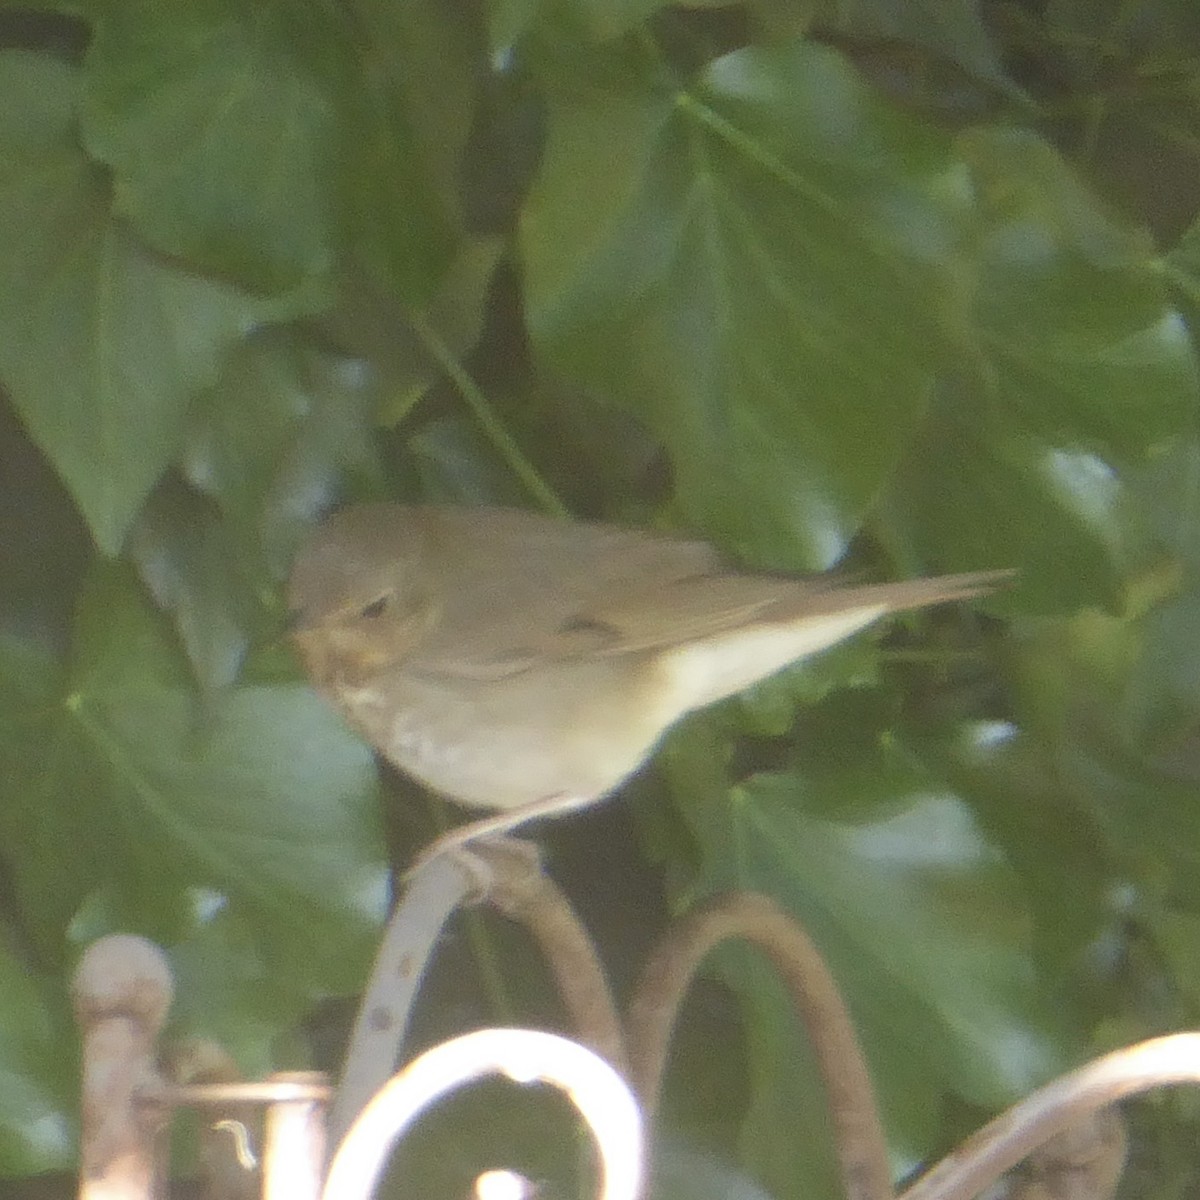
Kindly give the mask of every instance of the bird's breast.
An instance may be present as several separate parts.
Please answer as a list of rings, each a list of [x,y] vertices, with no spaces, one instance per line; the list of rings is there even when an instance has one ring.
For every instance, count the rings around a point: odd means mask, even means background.
[[[648,756],[666,726],[651,697],[643,699],[638,690],[651,676],[611,661],[556,664],[498,680],[469,680],[398,670],[364,684],[339,689],[337,700],[354,725],[396,766],[442,794],[463,803],[484,808],[513,808],[557,795],[599,798],[613,789]]]

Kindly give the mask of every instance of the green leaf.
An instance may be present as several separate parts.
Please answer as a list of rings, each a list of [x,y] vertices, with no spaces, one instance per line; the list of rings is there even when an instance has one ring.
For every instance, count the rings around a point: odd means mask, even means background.
[[[257,612],[255,582],[265,587],[267,579],[252,577],[258,562],[235,540],[232,523],[222,520],[215,506],[178,484],[159,488],[144,510],[130,540],[129,553],[157,606],[171,613],[200,688],[209,693],[232,684],[237,677],[255,625],[263,626]]]
[[[632,30],[656,13],[667,7],[665,0],[570,0],[561,6],[557,15],[565,16],[573,29],[578,29],[591,39],[601,40],[615,38]]]
[[[338,306],[320,320],[321,333],[346,352],[371,363],[378,376],[378,389],[382,395],[377,419],[383,424],[396,424],[406,417],[444,374],[444,360],[461,361],[478,342],[504,244],[497,237],[464,238],[437,289],[414,322],[414,310],[396,302],[360,272],[348,271],[342,279]]]
[[[1170,761],[1181,752],[1188,759],[1200,696],[1200,647],[1194,634],[1200,617],[1200,440],[1192,438],[1182,442],[1129,478],[1131,490],[1137,497],[1148,524],[1170,556],[1157,562],[1158,571],[1147,573],[1149,587],[1143,587],[1148,610],[1131,636],[1137,637],[1140,652],[1127,677],[1121,720],[1131,741]]]
[[[307,20],[289,19],[287,6],[266,2],[250,8],[213,0],[179,6],[136,3],[113,4],[97,22],[88,54],[81,127],[88,152],[114,169],[115,206],[155,248],[254,287],[278,291],[297,286],[328,269],[336,243],[334,212],[336,110],[325,83],[304,59]]]
[[[763,891],[799,917],[829,962],[859,1027],[896,1149],[917,1158],[935,1138],[937,1100],[951,1091],[987,1108],[1005,1104],[1050,1075],[1062,1060],[1035,986],[1027,917],[1014,879],[963,803],[945,783],[902,754],[885,755],[878,769],[887,773],[896,806],[891,813],[851,824],[822,817],[821,809],[862,810],[856,777],[823,776],[819,791],[800,773],[759,775],[723,794],[724,769],[702,748],[695,723],[669,746],[668,763],[701,859],[694,889],[704,893],[735,887]],[[745,1135],[768,1187],[780,1194],[821,1194],[828,1151],[815,1083],[800,1065],[807,1059],[797,1021],[781,992],[741,957],[722,974],[749,1007],[747,1025],[757,1096]],[[775,1125],[781,1111],[792,1113],[790,1138],[781,1140]],[[871,805],[880,780],[870,782]]]
[[[664,1145],[661,1140],[655,1142],[652,1182],[649,1195],[674,1200],[709,1200],[718,1195],[728,1200],[770,1200],[769,1194],[764,1191],[744,1172],[734,1169],[716,1156],[686,1145]]]
[[[136,512],[182,443],[188,406],[195,393],[216,380],[224,353],[254,324],[281,315],[283,310],[149,256],[111,220],[107,187],[78,149],[74,115],[79,82],[73,70],[51,59],[11,51],[0,55],[0,102],[7,116],[0,131],[0,223],[7,232],[0,244],[0,374],[24,422],[74,496],[102,552],[117,553]]]
[[[1086,611],[1069,622],[1042,622],[1010,642],[1014,668],[1013,708],[1018,726],[1031,744],[1020,748],[1025,770],[1038,772],[1047,786],[1097,831],[1091,835],[1093,860],[1116,862],[1123,881],[1161,891],[1169,885],[1170,896],[1194,907],[1200,903],[1200,813],[1195,802],[1196,781],[1200,774],[1195,748],[1195,698],[1182,689],[1173,694],[1169,677],[1161,677],[1149,701],[1146,692],[1165,647],[1158,644],[1160,618],[1171,613],[1169,607],[1148,617],[1120,619]],[[1143,709],[1156,716],[1166,708],[1174,718],[1167,737],[1161,725],[1149,724]],[[1019,773],[1010,786],[1022,786]]]
[[[364,73],[374,79],[381,92],[394,96],[420,150],[421,159],[448,212],[456,211],[464,163],[479,91],[489,77],[484,31],[473,10],[449,7],[434,0],[411,0],[399,5],[386,0],[359,0],[352,11],[361,28],[360,52]]]
[[[80,606],[73,665],[68,678],[49,660],[36,672],[29,647],[9,644],[0,746],[12,792],[1,818],[20,897],[40,943],[51,954],[86,898],[100,896],[113,921],[169,944],[187,936],[216,904],[253,919],[260,939],[307,952],[276,965],[276,983],[304,993],[350,986],[363,967],[381,902],[382,855],[376,827],[373,759],[309,688],[298,683],[230,688],[204,705],[188,685],[186,667],[166,636],[165,621],[149,607],[123,569],[111,567],[96,572]]]
[[[181,458],[182,473],[193,487],[216,501],[231,527],[233,540],[248,555],[261,552],[266,575],[278,579],[286,573],[299,535],[338,498],[348,477],[374,478],[379,472],[372,435],[380,397],[379,374],[371,362],[328,352],[290,330],[273,329],[262,332],[237,349],[217,384],[198,398]]]
[[[1200,1001],[1200,928],[1200,918],[1194,912],[1166,911],[1151,912],[1148,921],[1156,942],[1156,949],[1167,958],[1173,977],[1188,994],[1193,1005]]]
[[[1167,771],[1143,760],[1134,749],[1120,744],[1106,725],[1096,722],[1064,746],[1060,757],[1062,778],[1091,813],[1130,867],[1155,883],[1165,875],[1171,880],[1172,894],[1193,909],[1200,907],[1200,815],[1196,803],[1196,774],[1193,762],[1191,769]]]
[[[427,89],[437,69],[436,59],[414,67],[411,56],[421,54],[417,45],[398,48],[372,41],[372,33],[399,28],[415,33],[420,45],[441,45],[440,54],[455,43],[456,35],[410,11],[412,6],[366,6],[363,17],[329,35],[345,42],[340,103],[342,148],[339,169],[341,208],[350,246],[368,271],[407,304],[421,307],[432,296],[455,252],[456,214],[453,198],[446,192],[469,103],[469,73],[456,46],[446,66],[448,97],[457,96],[464,109],[451,119],[429,107]]]
[[[444,373],[439,354],[461,362],[476,345],[481,333],[503,246],[499,238],[465,239],[423,315],[424,323],[438,341],[437,354],[428,337],[411,337],[411,345],[405,347],[406,338],[393,329],[393,362],[397,367],[388,380],[390,396],[379,417],[385,423],[398,422]],[[398,359],[406,347],[408,361],[401,368]]]
[[[56,996],[51,981],[32,972],[28,963],[21,962],[6,948],[0,948],[0,1159],[8,1176],[69,1169],[76,1163],[76,1116],[78,1084],[73,1076],[77,1060],[74,1028],[69,1019],[63,995]]]
[[[967,723],[931,738],[928,734],[905,741],[932,775],[946,779],[969,805],[990,843],[999,848],[1019,878],[1034,923],[1032,943],[1040,974],[1047,980],[1058,980],[1094,952],[1096,940],[1115,914],[1111,888],[1114,846],[1109,845],[1086,797],[1073,796],[1041,738],[1027,735],[1011,722],[981,721]],[[1088,1020],[1081,1007],[1064,1020],[1073,1030],[1085,1030]],[[1057,1002],[1062,1008],[1078,999],[1060,991]],[[1030,656],[1049,653],[1046,645],[1030,647]],[[1050,673],[1062,667],[1050,663]]]
[[[1016,90],[1003,67],[997,47],[982,16],[979,0],[848,0],[826,0],[821,7],[822,25],[830,26],[840,34],[853,38],[910,44],[955,64],[970,76],[1005,90]]]
[[[92,541],[73,502],[50,465],[25,432],[9,399],[0,391],[0,481],[4,481],[0,503],[0,627],[7,633],[36,630],[52,637],[64,638],[71,618],[74,593],[93,554]]]
[[[1112,220],[1051,147],[1036,136],[1021,130],[981,129],[964,136],[960,142],[980,195],[984,230],[976,251],[976,346],[987,363],[989,390],[1029,429],[1049,439],[1097,448],[1112,460],[1136,460],[1189,429],[1200,380],[1195,353],[1181,314],[1171,301],[1149,238]]]
[[[580,44],[609,40],[630,32],[668,6],[663,0],[520,0],[497,0],[488,6],[488,32],[493,55],[499,62],[511,55],[523,38],[547,35]]]
[[[540,348],[570,377],[616,396],[652,426],[670,451],[679,498],[688,517],[752,559],[782,565],[826,565],[840,554],[922,416],[939,345],[942,308],[948,305],[964,194],[943,139],[882,108],[835,52],[797,43],[737,52],[712,63],[693,90],[677,91],[630,55],[573,66],[572,77],[548,82],[548,142],[542,169],[523,214],[521,236],[531,331]]]
[[[1027,429],[1002,427],[967,395],[954,394],[938,407],[895,481],[882,510],[887,535],[897,543],[900,556],[918,563],[932,558],[948,567],[1020,567],[1016,586],[1021,603],[1033,611],[1070,612],[1087,603],[1116,608],[1123,576],[1129,565],[1129,546],[1136,543],[1136,527],[1119,474],[1096,455],[1038,437]]]
[[[398,89],[381,57],[394,52],[341,10],[299,9],[280,0],[247,7],[224,0],[205,0],[179,8],[136,2],[108,6],[96,22],[96,35],[89,53],[84,125],[87,148],[114,169],[117,207],[155,247],[255,288],[279,292],[318,281],[347,247],[357,247],[399,294],[415,303],[431,292],[450,254],[449,196],[438,196],[428,174],[421,134],[440,152],[446,147],[446,128],[418,130],[405,105],[421,98],[419,88]],[[444,36],[430,56],[446,72]],[[432,124],[436,115],[427,102],[415,118]],[[454,109],[459,126],[469,120],[469,103]],[[426,21],[421,35],[429,42],[433,23]],[[323,299],[313,292],[308,307],[316,307]]]
[[[48,778],[64,781],[75,765],[71,746],[52,736],[65,686],[65,671],[53,653],[39,641],[7,634],[0,637],[0,777],[5,781],[0,814],[0,829],[10,850],[6,859],[29,935],[43,945],[59,945],[65,927],[86,886],[79,879],[78,858],[90,854],[89,842],[74,838],[74,830],[57,819],[59,799]],[[75,778],[82,789],[87,782],[79,776]],[[71,870],[61,869],[64,862],[71,864]]]
[[[1170,246],[1195,218],[1194,182],[1199,164],[1200,96],[1196,88],[1195,63],[1200,40],[1200,15],[1191,0],[1141,0],[1132,6],[1119,0],[1052,0],[1039,12],[1034,52],[1047,63],[1041,74],[1054,78],[1048,89],[1040,78],[1053,133],[1085,167],[1094,190],[1149,227],[1161,245]]]
[[[1053,35],[1080,65],[1093,67],[1098,60],[1112,56],[1123,41],[1156,55],[1184,53],[1200,33],[1200,19],[1190,0],[1146,0],[1134,8],[1126,8],[1120,0],[1050,0],[1045,9]]]
[[[407,456],[412,460],[414,480],[419,481],[421,497],[429,501],[451,503],[519,505],[526,497],[492,447],[474,425],[465,419],[443,418],[426,424],[410,436],[407,443]]]
[[[1170,252],[1162,260],[1165,274],[1184,294],[1193,306],[1200,305],[1200,221],[1196,221],[1187,230]]]

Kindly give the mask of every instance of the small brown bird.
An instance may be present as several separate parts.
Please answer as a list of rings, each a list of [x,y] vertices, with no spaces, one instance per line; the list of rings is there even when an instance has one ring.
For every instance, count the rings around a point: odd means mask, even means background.
[[[327,520],[299,552],[288,585],[295,643],[312,682],[369,742],[402,770],[453,800],[503,813],[467,826],[443,840],[455,843],[603,799],[646,760],[667,728],[685,714],[724,698],[848,636],[891,612],[979,595],[1010,573],[993,571],[883,584],[853,584],[828,573],[801,578],[743,574],[727,569],[712,546],[603,524],[564,521],[520,510],[382,504],[349,507]]]

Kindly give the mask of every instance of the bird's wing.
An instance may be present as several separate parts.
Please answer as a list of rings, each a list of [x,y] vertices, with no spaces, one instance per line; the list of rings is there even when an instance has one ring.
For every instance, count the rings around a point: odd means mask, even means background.
[[[549,659],[563,659],[606,650],[613,635],[604,618],[606,607],[629,595],[650,596],[681,581],[720,571],[719,555],[710,545],[601,524],[562,521],[521,510],[430,507],[418,510],[427,527],[426,543],[439,557],[437,576],[442,581],[440,618],[435,630],[421,646],[410,667],[419,671],[479,678],[500,678]]]
[[[1008,572],[986,572],[863,586],[828,574],[800,578],[728,572],[711,545],[606,525],[563,521],[519,510],[430,507],[419,511],[429,527],[428,545],[447,549],[438,574],[445,583],[439,626],[409,665],[422,672],[483,679],[502,678],[548,662],[653,651],[721,637],[737,630],[845,613],[854,627],[853,612],[861,609],[863,625],[882,613],[977,595],[995,586]],[[831,632],[846,627],[845,621],[830,623]]]
[[[859,584],[831,573],[802,577],[777,577],[766,575],[710,574],[678,577],[648,591],[633,591],[604,599],[584,615],[587,625],[611,630],[607,646],[597,644],[595,653],[629,652],[665,648],[720,637],[741,628],[788,624],[838,614],[862,613],[864,625],[878,615],[976,596],[990,590],[1012,574],[1006,571],[989,571],[879,584]]]

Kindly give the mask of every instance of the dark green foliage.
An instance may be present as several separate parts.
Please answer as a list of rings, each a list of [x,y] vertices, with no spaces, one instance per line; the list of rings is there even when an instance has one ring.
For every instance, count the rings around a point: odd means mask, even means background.
[[[15,1177],[72,1163],[74,1054],[64,998],[71,965],[87,940],[116,929],[147,933],[168,948],[180,977],[179,1028],[218,1036],[251,1072],[302,1064],[298,1027],[319,999],[353,992],[367,968],[388,870],[373,759],[304,685],[285,648],[279,585],[301,531],[339,500],[379,496],[515,503],[694,531],[749,566],[798,572],[842,561],[875,575],[1018,567],[1016,586],[965,611],[926,614],[857,641],[685,725],[627,801],[670,909],[724,886],[765,890],[805,920],[843,982],[875,1069],[897,1155],[913,1164],[941,1150],[972,1114],[996,1110],[1094,1051],[1195,1022],[1200,1002],[1200,416],[1193,318],[1200,293],[1200,24],[1191,1],[663,6],[650,0],[464,3],[85,0],[53,12],[0,4],[0,1113],[0,1172]],[[828,1195],[827,1135],[797,1029],[766,972],[733,954],[716,965],[741,1002],[742,1022],[695,1092],[730,1097],[719,1118],[667,1104],[778,1197]],[[1150,1133],[1169,1142],[1176,1110],[1164,1109]],[[688,1094],[688,1055],[668,1085]]]

